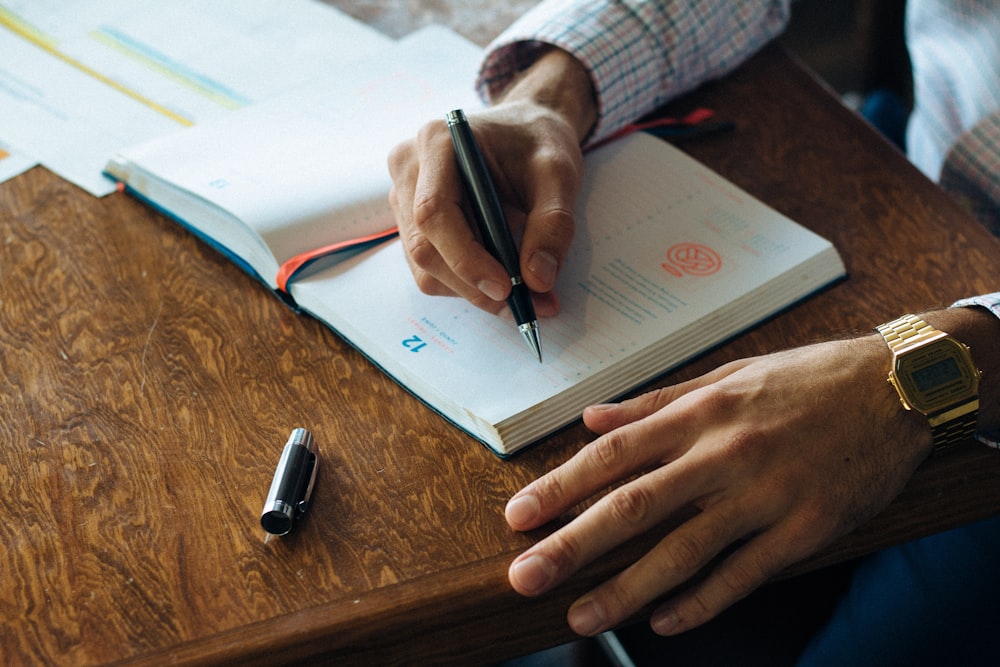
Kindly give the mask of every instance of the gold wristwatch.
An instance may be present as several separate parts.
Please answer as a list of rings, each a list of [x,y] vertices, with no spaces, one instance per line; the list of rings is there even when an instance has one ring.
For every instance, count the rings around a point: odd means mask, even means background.
[[[970,437],[975,433],[979,402],[978,392],[980,372],[975,366],[968,347],[947,334],[934,328],[915,315],[907,315],[877,327],[893,354],[892,366],[888,379],[899,395],[903,407],[925,415],[930,423],[935,451],[939,451]]]

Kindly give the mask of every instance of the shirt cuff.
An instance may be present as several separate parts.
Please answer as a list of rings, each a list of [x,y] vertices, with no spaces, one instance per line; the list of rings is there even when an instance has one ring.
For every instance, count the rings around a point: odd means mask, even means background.
[[[596,142],[703,83],[729,73],[783,29],[789,17],[789,0],[734,0],[728,3],[707,3],[696,0],[650,2],[639,0],[545,0],[518,19],[487,48],[487,54],[476,85],[485,101],[493,101],[541,52],[540,45],[556,46],[574,56],[589,71],[596,95],[598,121],[588,141]]]
[[[480,95],[486,102],[493,102],[531,65],[549,48],[555,47],[567,52],[579,61],[589,73],[596,96],[598,119],[587,140],[596,141],[608,136],[628,123],[655,109],[660,102],[654,82],[662,78],[655,55],[662,50],[650,40],[650,30],[637,15],[623,5],[596,0],[548,0],[537,5],[510,26],[488,46],[476,85]]]
[[[970,297],[959,300],[952,304],[952,307],[979,307],[984,308],[1000,319],[1000,292]],[[991,447],[1000,449],[1000,433],[996,432],[989,432],[985,433],[980,433],[976,435],[977,440]]]

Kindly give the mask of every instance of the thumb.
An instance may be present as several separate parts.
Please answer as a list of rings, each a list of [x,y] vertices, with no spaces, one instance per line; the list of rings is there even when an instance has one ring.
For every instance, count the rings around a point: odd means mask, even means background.
[[[529,289],[537,293],[546,293],[552,290],[571,244],[575,227],[571,200],[553,197],[541,209],[537,207],[529,212],[525,224],[520,255],[521,261],[522,275]]]
[[[582,155],[576,145],[564,150],[540,150],[533,156],[525,177],[527,211],[521,243],[520,255],[522,275],[529,288],[535,293],[546,293],[551,291],[571,245],[575,229],[574,208],[582,179]]]

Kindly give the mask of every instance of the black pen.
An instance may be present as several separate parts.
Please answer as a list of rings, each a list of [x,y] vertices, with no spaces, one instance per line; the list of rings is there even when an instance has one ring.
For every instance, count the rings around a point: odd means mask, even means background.
[[[308,508],[315,481],[318,461],[316,449],[311,432],[303,428],[297,428],[292,431],[282,452],[260,519],[262,527],[271,535],[285,535],[292,529],[293,523],[303,515]]]
[[[537,319],[532,304],[530,292],[521,277],[517,250],[488,170],[463,110],[458,109],[449,112],[446,117],[459,167],[465,187],[472,201],[472,209],[485,247],[504,267],[510,277],[512,287],[507,303],[524,338],[540,363],[542,359]]]

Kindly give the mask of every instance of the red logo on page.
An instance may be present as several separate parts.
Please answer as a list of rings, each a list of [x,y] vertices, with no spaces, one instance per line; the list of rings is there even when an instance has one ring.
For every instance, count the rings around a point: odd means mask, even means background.
[[[666,253],[667,262],[660,265],[668,272],[678,277],[682,277],[686,274],[694,276],[708,276],[714,274],[721,268],[722,262],[721,257],[712,249],[706,246],[694,243],[681,243],[670,247]]]

